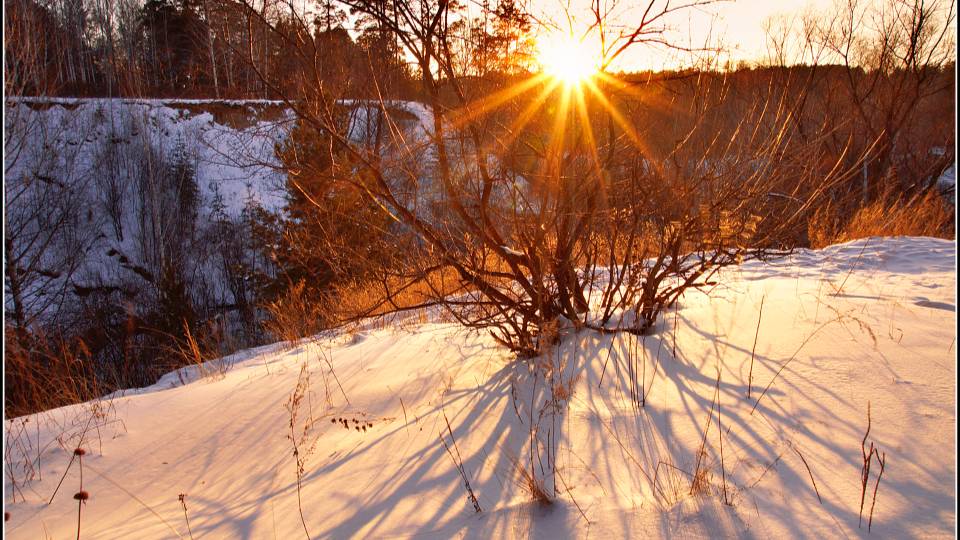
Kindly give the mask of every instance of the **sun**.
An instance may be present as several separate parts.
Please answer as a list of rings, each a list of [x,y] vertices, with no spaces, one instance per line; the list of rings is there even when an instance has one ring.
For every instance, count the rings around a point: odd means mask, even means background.
[[[595,75],[598,69],[598,61],[596,55],[592,54],[586,44],[569,36],[553,36],[538,42],[538,59],[544,73],[556,78],[569,86],[578,85]]]

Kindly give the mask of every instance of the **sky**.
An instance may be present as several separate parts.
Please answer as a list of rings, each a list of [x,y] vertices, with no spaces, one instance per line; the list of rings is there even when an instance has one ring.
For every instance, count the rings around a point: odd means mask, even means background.
[[[667,21],[669,41],[690,48],[701,48],[709,41],[712,46],[722,45],[729,59],[751,61],[762,58],[766,49],[764,22],[771,18],[798,19],[805,11],[823,12],[833,6],[833,0],[734,0],[718,2],[705,6],[673,13]],[[626,70],[669,68],[692,61],[690,54],[667,50],[663,47],[635,46],[610,68]],[[531,0],[530,8],[532,12],[542,14],[544,20],[551,20],[565,27],[564,6],[569,5],[573,18],[575,31],[580,31],[588,25],[589,13],[590,0]],[[643,0],[621,0],[615,16],[624,26],[640,19],[647,2]],[[674,1],[673,5],[681,4],[684,0]],[[656,6],[662,6],[664,2],[658,1]]]

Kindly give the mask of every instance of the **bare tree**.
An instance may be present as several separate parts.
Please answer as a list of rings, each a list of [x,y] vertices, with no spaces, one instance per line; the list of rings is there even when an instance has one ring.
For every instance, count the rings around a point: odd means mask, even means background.
[[[4,164],[5,218],[4,226],[6,302],[18,334],[25,335],[38,320],[52,325],[65,324],[63,306],[71,290],[71,279],[80,268],[84,255],[96,241],[96,228],[90,208],[84,204],[92,178],[90,171],[80,159],[85,141],[81,139],[70,140],[70,144],[60,144],[54,139],[69,136],[60,131],[64,126],[50,125],[33,112],[29,102],[7,103],[5,114]]]
[[[821,20],[820,38],[845,68],[844,85],[849,109],[856,117],[855,130],[864,132],[859,143],[861,147],[873,145],[873,152],[862,168],[862,199],[867,201],[876,196],[885,185],[897,184],[898,189],[917,188],[912,184],[918,177],[933,180],[945,165],[939,162],[933,171],[928,168],[931,158],[928,148],[917,148],[907,135],[911,122],[927,101],[953,89],[949,67],[955,64],[954,40],[956,14],[954,1],[888,0],[880,4],[865,6],[857,0],[846,0],[838,16]]]
[[[537,74],[509,87],[491,89],[467,82],[458,59],[462,45],[457,5],[446,1],[350,1],[343,2],[354,12],[373,19],[402,45],[416,72],[426,107],[381,99],[375,102],[389,125],[389,151],[352,139],[343,110],[357,110],[357,102],[338,101],[320,83],[301,93],[310,100],[286,99],[301,123],[324,135],[336,149],[321,175],[361,193],[391,221],[383,236],[385,244],[402,245],[403,257],[387,257],[369,285],[379,290],[378,301],[366,311],[440,305],[465,325],[488,329],[501,342],[521,354],[536,354],[559,320],[600,331],[648,332],[662,310],[689,289],[707,287],[718,269],[749,257],[782,254],[795,240],[793,233],[818,196],[849,173],[838,165],[827,171],[816,188],[809,188],[810,173],[801,160],[816,154],[820,138],[799,149],[784,133],[790,120],[785,93],[755,104],[740,121],[719,129],[726,119],[710,117],[711,105],[723,98],[723,84],[705,84],[688,110],[674,112],[695,119],[665,152],[652,153],[639,132],[607,96],[631,91],[608,75],[584,90]],[[659,41],[662,19],[682,7],[651,2],[641,24],[607,43],[603,59],[611,61],[633,44]],[[311,45],[298,42],[249,5],[248,12],[283,38],[310,73]],[[397,107],[419,116],[421,127],[413,132],[398,128]],[[593,128],[601,118],[616,122],[605,143],[598,142]],[[419,302],[400,303],[397,298],[412,290],[419,290]],[[303,25],[303,16],[288,4],[291,19]],[[599,24],[606,24],[604,12],[598,11]]]

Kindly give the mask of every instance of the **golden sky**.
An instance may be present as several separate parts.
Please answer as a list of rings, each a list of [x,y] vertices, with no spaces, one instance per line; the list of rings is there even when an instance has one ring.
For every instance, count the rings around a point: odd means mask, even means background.
[[[753,61],[762,58],[766,50],[764,22],[772,18],[797,19],[806,11],[823,12],[833,5],[833,0],[735,0],[719,2],[673,13],[666,20],[668,42],[692,49],[720,46],[726,51],[724,59]],[[658,46],[641,45],[634,46],[611,67],[613,71],[673,67],[690,64],[695,59],[691,54]],[[575,32],[582,32],[589,23],[589,0],[531,0],[529,7],[532,12],[541,14],[544,20],[566,28],[565,5],[571,15]],[[639,20],[647,4],[647,0],[620,0],[613,16],[621,25],[629,26],[631,22]],[[685,0],[673,0],[672,5],[684,4]],[[661,0],[655,5],[662,6],[665,2]]]

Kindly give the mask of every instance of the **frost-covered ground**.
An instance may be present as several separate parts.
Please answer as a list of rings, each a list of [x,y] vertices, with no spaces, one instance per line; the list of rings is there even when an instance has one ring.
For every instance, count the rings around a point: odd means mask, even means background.
[[[274,147],[284,141],[293,119],[279,104],[268,102],[201,102],[151,100],[11,98],[4,103],[4,165],[5,221],[10,241],[7,247],[21,271],[19,289],[28,316],[51,322],[71,318],[65,314],[82,311],[73,287],[113,287],[128,291],[151,286],[143,276],[160,275],[161,244],[191,236],[194,249],[178,248],[184,267],[197,277],[192,283],[194,294],[224,305],[235,301],[218,257],[224,250],[214,240],[216,224],[239,218],[244,209],[256,206],[275,211],[283,206],[285,177],[279,170]],[[12,310],[13,300],[10,291],[4,290],[7,309]]]
[[[796,254],[775,264],[752,262],[725,273],[711,297],[695,292],[664,317],[657,332],[637,342],[587,332],[566,335],[560,350],[536,362],[563,365],[551,382],[564,401],[555,416],[542,401],[545,381],[486,337],[442,322],[375,325],[352,335],[327,336],[289,349],[276,345],[237,354],[221,363],[168,375],[156,385],[94,404],[78,405],[7,422],[5,494],[10,538],[68,538],[76,536],[80,466],[72,464],[52,504],[47,505],[77,445],[84,447],[82,487],[91,496],[82,509],[81,530],[83,538],[303,538],[287,402],[299,382],[310,376],[293,426],[305,463],[300,496],[306,529],[312,537],[694,537],[819,538],[868,537],[866,521],[880,464],[871,467],[862,528],[858,527],[861,499],[861,446],[871,408],[871,428],[866,444],[873,442],[886,459],[875,502],[871,538],[951,537],[956,528],[956,242],[924,238],[870,239]],[[548,445],[556,464],[556,501],[547,506],[532,502],[518,471],[530,462],[530,424],[544,442],[533,474],[550,484]],[[631,403],[627,381],[633,368],[644,381],[645,407]],[[476,514],[441,434],[462,465],[482,511]],[[701,446],[701,490],[690,494]],[[745,398],[754,343],[753,399]],[[39,473],[23,485],[26,468]]]
[[[956,197],[956,162],[941,174],[937,181],[937,186],[944,195],[951,203],[955,205]]]
[[[183,144],[196,173],[198,186],[207,208],[215,194],[223,198],[228,213],[236,215],[251,198],[269,209],[281,205],[283,182],[274,153],[274,146],[283,141],[293,119],[280,102],[260,100],[233,101],[190,100],[43,98],[8,98],[5,108],[6,129],[11,140],[6,142],[5,174],[14,179],[39,175],[50,175],[66,183],[78,183],[87,176],[104,176],[108,153],[121,153],[128,147],[151,147],[162,156],[172,154],[177,144]]]
[[[239,304],[227,267],[236,266],[231,254],[243,249],[249,267],[262,253],[250,247],[236,247],[248,239],[235,232],[248,230],[249,212],[256,208],[280,213],[286,201],[286,175],[276,151],[287,141],[296,116],[279,101],[36,98],[8,97],[4,105],[4,165],[5,225],[11,242],[7,246],[20,272],[19,294],[28,316],[47,322],[82,317],[74,289],[123,290],[128,299],[145,296],[136,291],[152,288],[153,277],[162,273],[162,263],[173,250],[189,278],[188,287],[197,305],[226,306]],[[383,106],[398,117],[389,129],[383,127],[380,103],[352,101],[341,103],[349,113],[347,134],[361,147],[380,132],[422,143],[433,118],[421,104],[391,101]],[[13,311],[13,293],[5,289],[6,309]],[[172,238],[182,240],[176,248],[166,247]]]

